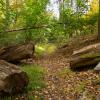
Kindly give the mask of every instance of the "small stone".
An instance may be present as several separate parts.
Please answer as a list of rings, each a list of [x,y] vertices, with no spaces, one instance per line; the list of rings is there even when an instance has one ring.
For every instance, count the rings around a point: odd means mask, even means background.
[[[100,61],[94,69],[94,71],[99,72],[100,70]]]

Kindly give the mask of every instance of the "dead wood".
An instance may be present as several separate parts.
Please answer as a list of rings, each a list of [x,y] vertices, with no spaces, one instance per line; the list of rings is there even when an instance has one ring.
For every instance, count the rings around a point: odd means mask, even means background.
[[[75,68],[86,67],[97,64],[99,61],[100,63],[100,43],[98,43],[96,44],[90,45],[83,48],[79,50],[73,52],[72,57],[71,55],[70,66],[71,68]]]
[[[9,93],[10,94],[15,93],[22,92],[24,88],[28,85],[29,80],[27,74],[25,72],[21,71],[19,67],[13,64],[11,64],[3,60],[0,60],[0,94],[5,93]]]
[[[4,47],[0,49],[0,59],[7,60],[5,61],[12,62],[18,62],[23,59],[27,59],[32,57],[34,53],[34,48],[35,50],[34,44],[31,42],[28,43],[20,44],[10,46]]]

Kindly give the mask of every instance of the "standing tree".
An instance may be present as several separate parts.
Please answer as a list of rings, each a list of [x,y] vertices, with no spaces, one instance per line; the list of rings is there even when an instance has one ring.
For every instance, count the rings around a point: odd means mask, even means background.
[[[100,41],[100,0],[99,1],[99,9],[98,20],[98,38]]]
[[[25,39],[26,37],[26,41],[29,41],[33,39],[33,35],[35,34],[35,30],[29,30],[29,28],[35,26],[39,27],[39,25],[44,24],[44,20],[42,19],[46,18],[42,16],[45,16],[46,12],[45,14],[47,4],[48,2],[48,0],[37,0],[39,1],[35,0],[26,0],[24,3],[24,12],[23,16],[25,21],[25,26],[23,26],[27,28],[26,32],[25,36],[26,35]]]
[[[10,3],[9,0],[6,0],[5,7],[6,5],[5,9],[6,7],[5,16],[5,25],[4,29],[5,27],[4,31],[6,31],[8,29],[9,23],[10,11],[9,12],[10,7]]]

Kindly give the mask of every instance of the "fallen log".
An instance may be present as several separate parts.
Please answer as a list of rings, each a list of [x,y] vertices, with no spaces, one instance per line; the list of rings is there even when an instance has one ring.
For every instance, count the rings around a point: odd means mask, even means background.
[[[19,44],[6,47],[1,48],[0,51],[0,59],[6,60],[6,61],[10,62],[14,62],[15,63],[20,61],[20,60],[29,58],[33,56],[34,50],[35,48],[33,43],[32,42],[28,42],[30,43]]]
[[[22,92],[24,88],[28,85],[29,80],[27,74],[25,72],[21,71],[19,67],[13,64],[11,64],[3,60],[0,60],[0,94],[7,93],[11,94],[16,93]]]
[[[96,44],[91,45],[83,47],[84,48],[74,51],[73,52],[72,57],[79,56],[83,54],[94,53],[100,53],[100,43],[96,43]]]
[[[92,65],[96,65],[99,61],[100,63],[100,43],[98,43],[96,44],[90,45],[85,47],[79,50],[75,51],[74,51],[71,57],[70,63],[70,67],[73,69],[78,68],[86,68]]]
[[[99,61],[100,63],[100,54],[98,55],[93,55],[93,58],[91,55],[89,58],[89,54],[87,57],[83,57],[82,59],[82,57],[78,57],[78,58],[71,59],[70,63],[70,67],[73,69],[77,68],[81,68],[84,67],[82,68],[86,67],[84,68],[91,66],[92,65],[96,65]]]

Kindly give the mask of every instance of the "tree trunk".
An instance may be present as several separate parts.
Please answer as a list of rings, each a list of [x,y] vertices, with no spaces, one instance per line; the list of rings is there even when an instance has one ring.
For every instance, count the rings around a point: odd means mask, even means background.
[[[98,22],[98,38],[100,41],[100,0],[99,1],[99,11]]]
[[[18,66],[11,64],[3,60],[0,60],[0,95],[4,93],[8,93],[11,94],[15,93],[22,92],[24,88],[28,85],[29,80],[27,74],[19,69]]]
[[[35,47],[34,49],[34,45],[31,41],[30,43],[21,44],[12,46],[5,47],[0,49],[0,59],[7,60],[5,61],[16,63],[16,62],[20,62],[20,60],[25,59],[27,59],[33,56],[34,51]]]
[[[91,66],[89,65],[94,65],[98,63],[99,61],[100,63],[100,43],[96,43],[98,44],[94,44],[83,48],[79,50],[75,51],[74,52],[71,58],[70,62],[70,66],[72,69],[79,68],[85,68]]]
[[[94,53],[92,54],[100,53],[99,49],[100,51],[100,43],[96,43],[88,46],[86,46],[81,49],[74,51],[73,52],[72,57],[81,56],[85,54],[90,54]]]
[[[81,58],[83,57],[78,57],[80,58],[77,57],[71,60],[70,62],[70,66],[72,69],[81,68],[87,68],[88,66],[88,68],[93,65],[96,65],[99,61],[100,63],[100,54],[96,55],[95,54],[93,55],[89,55],[85,57]],[[85,55],[84,54],[84,56],[85,56]]]

